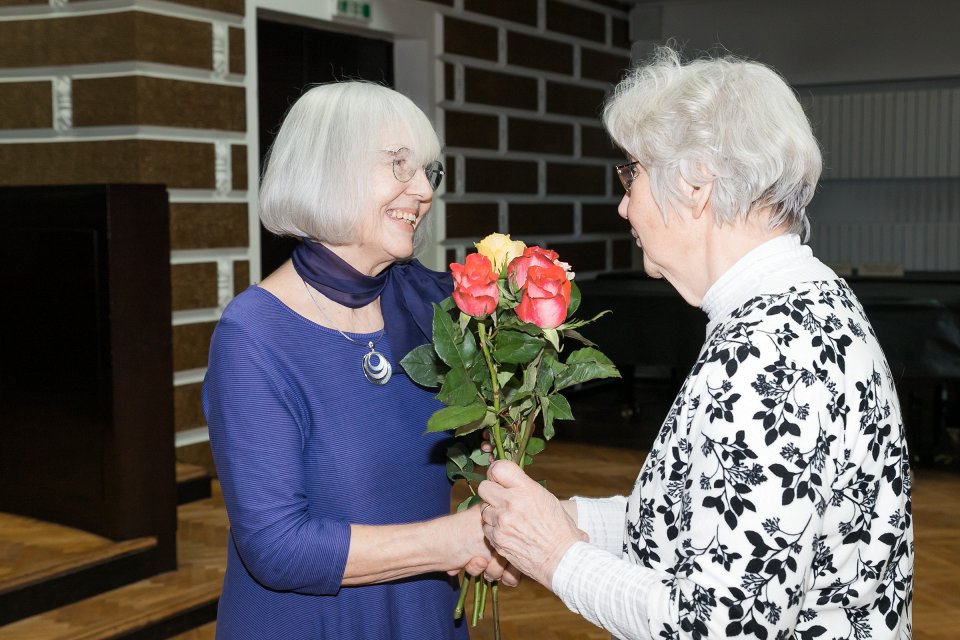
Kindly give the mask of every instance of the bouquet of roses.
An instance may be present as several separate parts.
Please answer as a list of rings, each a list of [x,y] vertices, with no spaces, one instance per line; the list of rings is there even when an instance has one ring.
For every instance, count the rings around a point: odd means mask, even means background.
[[[450,264],[455,285],[452,297],[435,306],[432,326],[433,342],[414,349],[400,362],[411,379],[423,386],[440,388],[437,398],[446,405],[428,420],[428,431],[454,430],[458,441],[448,450],[447,475],[452,481],[465,480],[472,493],[457,509],[465,509],[480,501],[474,486],[485,478],[475,468],[488,465],[489,456],[481,450],[481,431],[486,431],[494,448],[494,459],[510,459],[522,467],[532,462],[555,432],[554,421],[573,419],[570,405],[561,390],[590,380],[620,376],[612,362],[576,330],[603,315],[587,320],[572,319],[581,299],[569,265],[560,261],[557,252],[511,240],[509,235],[492,234],[476,245],[477,253],[467,255],[463,264]],[[473,625],[484,612],[488,583],[474,587]],[[497,585],[493,584],[494,636],[499,637]],[[465,578],[455,616],[462,615],[463,603],[473,578]],[[564,354],[564,338],[582,343],[582,347]]]

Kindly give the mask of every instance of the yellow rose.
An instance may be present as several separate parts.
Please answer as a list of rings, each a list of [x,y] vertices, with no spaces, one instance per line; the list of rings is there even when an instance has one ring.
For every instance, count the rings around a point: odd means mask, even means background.
[[[475,247],[480,254],[486,257],[492,262],[494,270],[497,274],[501,273],[504,266],[508,264],[515,258],[522,255],[527,246],[522,241],[511,241],[509,234],[492,233],[478,243],[475,243]]]

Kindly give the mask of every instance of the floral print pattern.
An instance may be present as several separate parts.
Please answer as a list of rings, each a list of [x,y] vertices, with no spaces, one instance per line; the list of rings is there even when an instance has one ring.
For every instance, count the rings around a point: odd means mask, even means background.
[[[913,577],[913,539],[907,447],[893,377],[863,310],[846,283],[838,280],[810,282],[782,293],[759,296],[747,302],[713,330],[671,408],[628,502],[624,555],[637,564],[662,572],[670,595],[669,616],[650,612],[651,635],[656,638],[845,639],[910,638]]]

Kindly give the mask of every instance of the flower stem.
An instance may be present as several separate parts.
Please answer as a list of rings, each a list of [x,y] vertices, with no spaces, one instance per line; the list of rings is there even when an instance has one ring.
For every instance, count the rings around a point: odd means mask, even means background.
[[[459,620],[463,614],[466,595],[473,578],[466,573],[464,573],[460,588],[460,593],[458,601],[454,611],[454,619]]]
[[[472,621],[471,626],[476,628],[480,611],[481,588],[479,579],[474,581],[474,599],[472,615]],[[483,581],[484,586],[487,584]]]
[[[523,469],[526,449],[530,438],[534,430],[534,422],[539,412],[539,408],[529,414],[524,424],[521,434],[517,464]]]
[[[489,348],[485,324],[482,322],[478,322],[478,330],[480,337],[481,347],[490,373],[493,393],[493,405],[494,414],[497,418],[496,422],[493,426],[494,436],[497,452],[497,459],[505,459],[502,439],[501,428],[499,420],[500,404],[500,392],[496,366],[494,364]]]
[[[482,620],[484,616],[486,604],[488,589],[490,582],[484,580],[482,587],[482,591],[479,612],[480,610],[479,618]]]
[[[500,640],[501,636],[500,631],[500,625],[499,606],[498,589],[499,583],[495,582],[492,586],[492,598],[493,616],[494,636],[494,640]]]

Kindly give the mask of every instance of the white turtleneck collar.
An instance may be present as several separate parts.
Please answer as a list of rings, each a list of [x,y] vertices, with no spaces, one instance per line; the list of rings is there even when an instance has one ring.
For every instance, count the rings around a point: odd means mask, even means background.
[[[795,234],[784,234],[764,243],[747,253],[717,279],[702,298],[701,307],[708,315],[707,335],[732,312],[757,295],[781,292],[803,282],[838,279],[837,275],[828,267],[814,257],[809,247],[801,244],[799,236]]]

